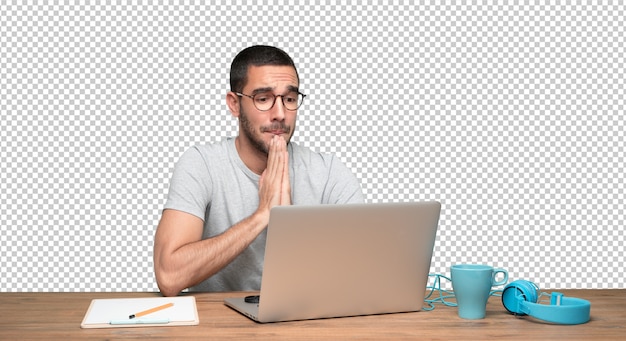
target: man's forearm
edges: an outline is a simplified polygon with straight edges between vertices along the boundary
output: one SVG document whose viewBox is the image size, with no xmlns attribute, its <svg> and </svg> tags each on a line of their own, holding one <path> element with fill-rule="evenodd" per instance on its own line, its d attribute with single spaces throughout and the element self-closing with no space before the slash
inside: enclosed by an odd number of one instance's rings
<svg viewBox="0 0 626 341">
<path fill-rule="evenodd" d="M 269 219 L 269 212 L 254 212 L 256 213 L 236 224 L 220 235 L 211 238 L 190 243 L 168 253 L 155 254 L 155 271 L 159 288 L 164 296 L 175 296 L 183 290 L 201 282 L 218 272 L 236 258 L 267 226 Z"/>
</svg>

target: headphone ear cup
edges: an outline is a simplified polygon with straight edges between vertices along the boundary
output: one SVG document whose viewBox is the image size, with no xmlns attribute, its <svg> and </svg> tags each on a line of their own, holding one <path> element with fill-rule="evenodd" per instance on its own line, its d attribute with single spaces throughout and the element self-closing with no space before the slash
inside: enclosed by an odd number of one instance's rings
<svg viewBox="0 0 626 341">
<path fill-rule="evenodd" d="M 504 287 L 501 298 L 504 306 L 510 313 L 518 315 L 525 315 L 522 309 L 523 302 L 527 302 L 536 303 L 538 298 L 538 286 L 532 282 L 524 280 L 515 280 Z"/>
</svg>

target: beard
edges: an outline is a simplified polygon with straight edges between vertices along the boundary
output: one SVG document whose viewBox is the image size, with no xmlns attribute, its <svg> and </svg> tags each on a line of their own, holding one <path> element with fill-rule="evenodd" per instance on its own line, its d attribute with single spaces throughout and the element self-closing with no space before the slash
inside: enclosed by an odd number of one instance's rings
<svg viewBox="0 0 626 341">
<path fill-rule="evenodd" d="M 265 131 L 283 130 L 288 136 L 286 140 L 287 145 L 290 141 L 292 128 L 282 122 L 275 122 L 268 126 L 262 126 L 257 130 L 248 119 L 247 115 L 240 105 L 240 113 L 239 118 L 241 125 L 241 132 L 256 150 L 266 155 L 269 155 L 269 144 L 263 140 L 262 135 Z"/>
</svg>

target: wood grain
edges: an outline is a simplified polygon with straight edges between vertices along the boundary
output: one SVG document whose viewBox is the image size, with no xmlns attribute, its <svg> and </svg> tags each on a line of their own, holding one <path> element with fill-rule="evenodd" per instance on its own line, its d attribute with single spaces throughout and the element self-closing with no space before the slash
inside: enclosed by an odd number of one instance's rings
<svg viewBox="0 0 626 341">
<path fill-rule="evenodd" d="M 507 313 L 497 297 L 490 298 L 485 320 L 464 320 L 458 317 L 455 308 L 437 305 L 435 310 L 421 312 L 261 324 L 252 321 L 224 305 L 222 300 L 226 297 L 249 295 L 253 293 L 195 293 L 201 325 L 180 327 L 148 327 L 105 329 L 81 329 L 80 324 L 92 299 L 101 298 L 159 297 L 159 293 L 0 293 L 0 340 L 36 339 L 166 339 L 270 339 L 274 340 L 341 339 L 426 339 L 439 340 L 466 339 L 478 340 L 484 339 L 529 340 L 538 339 L 597 340 L 626 339 L 626 289 L 614 290 L 559 290 L 567 296 L 584 298 L 591 302 L 591 321 L 585 324 L 568 326 L 550 324 L 528 317 L 516 317 Z"/>
</svg>

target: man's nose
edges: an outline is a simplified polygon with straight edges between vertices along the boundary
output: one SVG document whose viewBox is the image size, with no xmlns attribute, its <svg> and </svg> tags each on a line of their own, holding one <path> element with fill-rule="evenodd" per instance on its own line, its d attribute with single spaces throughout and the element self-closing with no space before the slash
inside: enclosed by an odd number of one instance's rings
<svg viewBox="0 0 626 341">
<path fill-rule="evenodd" d="M 284 120 L 285 116 L 285 110 L 286 110 L 283 103 L 283 97 L 281 96 L 276 96 L 274 106 L 271 111 L 271 115 L 272 115 L 271 119 L 273 120 L 280 121 Z"/>
</svg>

